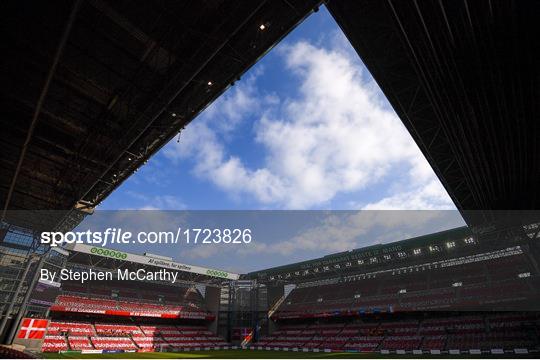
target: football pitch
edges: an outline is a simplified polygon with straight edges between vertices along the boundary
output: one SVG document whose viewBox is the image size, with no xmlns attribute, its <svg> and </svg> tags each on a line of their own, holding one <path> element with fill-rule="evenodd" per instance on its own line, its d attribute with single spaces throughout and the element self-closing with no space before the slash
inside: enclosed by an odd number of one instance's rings
<svg viewBox="0 0 540 360">
<path fill-rule="evenodd" d="M 268 358 L 368 358 L 374 355 L 353 353 L 326 353 L 274 351 L 260 351 L 238 350 L 213 350 L 211 351 L 170 352 L 156 352 L 126 353 L 92 354 L 70 353 L 72 352 L 62 353 L 43 353 L 43 357 L 51 359 L 90 359 L 94 358 L 105 359 L 121 359 L 125 358 L 134 359 L 217 359 L 259 358 L 263 359 Z"/>
<path fill-rule="evenodd" d="M 444 355 L 415 355 L 411 354 L 403 355 L 383 355 L 379 353 L 365 353 L 335 352 L 329 353 L 273 351 L 226 350 L 214 350 L 210 351 L 174 352 L 162 352 L 120 353 L 98 354 L 83 354 L 74 352 L 62 353 L 42 353 L 43 357 L 49 359 L 248 359 L 309 358 L 335 359 L 348 358 L 352 359 L 387 358 L 440 358 L 516 358 L 516 354 L 494 355 L 485 354 L 481 355 L 460 355 L 456 356 Z M 535 357 L 531 355 L 518 357 Z"/>
</svg>

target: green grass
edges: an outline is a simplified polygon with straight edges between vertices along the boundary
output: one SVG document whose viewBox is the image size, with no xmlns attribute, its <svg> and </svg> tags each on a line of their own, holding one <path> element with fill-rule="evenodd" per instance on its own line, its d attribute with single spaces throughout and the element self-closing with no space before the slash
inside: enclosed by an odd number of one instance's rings
<svg viewBox="0 0 540 360">
<path fill-rule="evenodd" d="M 496 358 L 515 358 L 515 355 L 494 356 L 484 355 L 480 356 L 462 355 L 458 356 L 440 355 L 382 355 L 378 353 L 355 353 L 337 352 L 329 353 L 271 351 L 259 350 L 255 351 L 247 350 L 214 350 L 210 351 L 173 352 L 139 353 L 90 354 L 70 353 L 43 353 L 43 357 L 51 359 L 240 359 L 253 358 L 257 359 L 300 358 L 308 358 L 312 359 L 321 358 L 327 359 L 356 358 L 366 359 L 371 358 L 432 358 L 483 358 L 487 357 Z"/>
<path fill-rule="evenodd" d="M 136 359 L 211 359 L 215 358 L 224 359 L 255 358 L 259 358 L 263 359 L 268 358 L 368 358 L 367 354 L 341 353 L 318 353 L 308 352 L 309 353 L 300 352 L 270 351 L 232 350 L 212 350 L 210 351 L 171 352 L 141 353 L 124 353 L 102 354 L 59 353 L 44 353 L 44 358 L 75 359 L 90 359 L 94 358 L 105 359 L 117 359 L 121 358 Z"/>
</svg>

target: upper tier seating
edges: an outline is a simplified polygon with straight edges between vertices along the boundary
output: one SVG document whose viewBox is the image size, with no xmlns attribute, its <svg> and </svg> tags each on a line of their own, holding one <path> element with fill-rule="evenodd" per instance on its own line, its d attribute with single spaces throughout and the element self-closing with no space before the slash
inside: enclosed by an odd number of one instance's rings
<svg viewBox="0 0 540 360">
<path fill-rule="evenodd" d="M 127 312 L 137 316 L 152 316 L 159 317 L 164 314 L 177 314 L 187 318 L 195 316 L 203 318 L 207 313 L 203 310 L 193 305 L 151 304 L 153 303 L 133 302 L 121 301 L 106 299 L 86 298 L 86 297 L 67 295 L 58 296 L 52 310 L 63 310 L 75 312 L 87 312 L 91 313 L 113 311 Z"/>
<path fill-rule="evenodd" d="M 310 317 L 325 317 L 333 313 L 337 316 L 351 312 L 396 311 L 417 311 L 437 309 L 448 309 L 451 305 L 453 310 L 477 309 L 481 305 L 490 303 L 503 304 L 512 304 L 519 298 L 537 299 L 531 295 L 538 297 L 537 291 L 533 291 L 535 277 L 520 278 L 518 274 L 532 271 L 530 263 L 524 254 L 513 254 L 503 257 L 499 257 L 473 262 L 464 262 L 451 266 L 426 267 L 421 271 L 390 271 L 379 274 L 375 277 L 352 277 L 339 280 L 335 278 L 334 283 L 312 284 L 308 286 L 299 286 L 291 291 L 273 315 L 273 319 L 280 319 Z"/>
</svg>

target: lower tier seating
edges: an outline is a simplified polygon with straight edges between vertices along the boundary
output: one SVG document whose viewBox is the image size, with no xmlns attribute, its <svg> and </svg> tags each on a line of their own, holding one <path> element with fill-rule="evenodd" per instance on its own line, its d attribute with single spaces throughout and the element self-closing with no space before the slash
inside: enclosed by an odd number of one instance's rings
<svg viewBox="0 0 540 360">
<path fill-rule="evenodd" d="M 150 351 L 158 349 L 164 346 L 173 348 L 204 347 L 224 346 L 228 345 L 222 338 L 209 331 L 205 326 L 193 325 L 149 325 L 123 324 L 107 324 L 103 323 L 51 321 L 42 346 L 42 352 L 56 352 L 70 350 L 133 350 Z"/>
<path fill-rule="evenodd" d="M 510 350 L 518 348 L 535 349 L 539 346 L 540 315 L 533 313 L 493 313 L 495 314 L 477 315 L 458 314 L 450 316 L 435 315 L 427 318 L 423 314 L 419 314 L 417 319 L 381 320 L 375 317 L 370 319 L 349 321 L 344 323 L 291 325 L 283 324 L 269 336 L 263 336 L 253 346 L 276 347 L 288 347 L 367 351 L 392 350 L 435 350 L 506 349 Z"/>
</svg>

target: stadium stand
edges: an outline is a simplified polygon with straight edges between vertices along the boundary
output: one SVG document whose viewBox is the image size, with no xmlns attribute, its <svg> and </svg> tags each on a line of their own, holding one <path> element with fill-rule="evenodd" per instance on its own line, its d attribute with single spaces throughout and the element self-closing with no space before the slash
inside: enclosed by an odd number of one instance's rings
<svg viewBox="0 0 540 360">
<path fill-rule="evenodd" d="M 68 336 L 68 342 L 70 349 L 75 350 L 83 350 L 92 349 L 94 348 L 91 342 L 90 341 L 89 337 L 85 336 Z"/>
<path fill-rule="evenodd" d="M 326 276 L 299 283 L 287 294 L 271 317 L 278 330 L 259 338 L 252 346 L 274 347 L 288 347 L 356 351 L 459 351 L 501 349 L 511 351 L 518 349 L 538 350 L 540 321 L 537 312 L 502 311 L 507 308 L 519 309 L 522 305 L 530 306 L 534 301 L 539 283 L 531 262 L 520 246 L 497 249 L 477 249 L 439 259 L 435 256 L 410 261 L 402 266 L 390 263 L 361 272 L 357 271 L 337 277 Z"/>
<path fill-rule="evenodd" d="M 78 287 L 69 283 L 65 292 L 57 297 L 50 309 L 53 319 L 49 322 L 42 346 L 42 352 L 55 352 L 71 350 L 142 351 L 157 351 L 163 348 L 171 349 L 192 347 L 227 346 L 227 342 L 208 329 L 207 322 L 213 320 L 211 314 L 205 309 L 198 291 L 187 288 L 179 288 L 178 295 L 165 290 L 159 294 L 160 302 L 165 298 L 178 301 L 178 303 L 156 303 L 156 291 L 151 296 L 142 286 L 139 292 L 125 287 L 111 288 L 101 287 L 102 291 L 94 291 L 94 286 Z M 122 294 L 132 296 L 131 300 L 113 298 L 111 294 Z M 89 292 L 95 292 L 95 296 L 90 296 Z M 161 323 L 151 323 L 157 320 Z"/>
<path fill-rule="evenodd" d="M 138 348 L 131 339 L 127 337 L 108 337 L 94 336 L 90 338 L 90 339 L 93 344 L 95 349 L 105 350 L 109 349 L 120 350 L 134 350 Z"/>
<path fill-rule="evenodd" d="M 53 335 L 67 333 L 71 335 L 94 335 L 95 331 L 92 325 L 90 324 L 75 322 L 51 321 L 48 327 L 48 334 Z"/>
<path fill-rule="evenodd" d="M 530 269 L 524 253 L 513 248 L 481 256 L 471 256 L 431 263 L 422 264 L 406 269 L 397 268 L 370 274 L 353 275 L 339 279 L 332 283 L 315 282 L 301 285 L 292 291 L 273 316 L 275 318 L 315 317 L 322 314 L 338 312 L 345 313 L 362 309 L 368 311 L 392 310 L 415 311 L 451 305 L 455 309 L 478 306 L 486 303 L 507 301 L 512 302 L 519 297 L 530 299 L 531 289 L 538 280 L 531 276 L 521 278 L 520 274 L 530 274 Z"/>
<path fill-rule="evenodd" d="M 42 348 L 42 352 L 54 352 L 70 350 L 89 350 L 93 349 L 102 350 L 156 350 L 162 347 L 179 348 L 217 346 L 224 346 L 229 345 L 224 340 L 210 331 L 204 325 L 149 325 L 117 324 L 107 324 L 96 322 L 67 322 L 53 321 L 49 327 Z M 72 327 L 75 331 L 71 331 L 68 326 Z M 72 335 L 76 333 L 86 335 Z"/>
<path fill-rule="evenodd" d="M 391 317 L 390 321 L 373 314 L 365 315 L 366 319 L 352 320 L 342 323 L 295 325 L 284 324 L 270 336 L 262 338 L 252 346 L 312 348 L 340 350 L 350 350 L 367 352 L 383 350 L 414 350 L 491 349 L 495 348 L 510 349 L 521 348 L 534 349 L 538 343 L 538 328 L 540 324 L 540 318 L 536 315 L 513 313 L 488 314 L 471 316 L 466 313 L 462 314 L 457 313 L 450 316 L 439 315 L 436 319 L 425 313 L 409 313 L 405 319 L 395 320 L 400 318 L 400 314 L 385 314 L 384 318 Z"/>
<path fill-rule="evenodd" d="M 142 331 L 138 326 L 132 325 L 110 324 L 103 324 L 97 323 L 94 325 L 97 335 L 124 335 L 137 336 L 144 335 Z"/>
<path fill-rule="evenodd" d="M 304 0 L 291 5 L 288 1 L 205 4 L 173 2 L 159 6 L 134 6 L 129 2 L 74 2 L 74 8 L 37 1 L 28 6 L 6 6 L 6 23 L 3 100 L 5 119 L 2 158 L 1 199 L 5 199 L 0 246 L 10 251 L 1 264 L 11 264 L 1 290 L 6 312 L 2 329 L 11 316 L 10 331 L 0 331 L 9 340 L 22 325 L 14 316 L 49 317 L 50 301 L 25 299 L 13 285 L 26 283 L 18 266 L 32 259 L 19 254 L 42 255 L 36 234 L 46 229 L 71 230 L 88 214 L 234 82 L 309 13 L 324 3 L 435 171 L 474 236 L 484 237 L 492 231 L 497 236 L 481 245 L 489 248 L 456 249 L 453 241 L 414 248 L 395 243 L 395 250 L 374 247 L 338 254 L 277 275 L 243 276 L 242 280 L 255 279 L 254 286 L 298 286 L 288 296 L 276 290 L 280 303 L 272 313 L 247 307 L 213 327 L 222 333 L 249 311 L 278 328 L 267 327 L 256 344 L 358 350 L 539 348 L 538 313 L 515 312 L 540 303 L 538 222 L 532 238 L 520 230 L 527 222 L 518 214 L 514 220 L 494 209 L 538 209 L 538 190 L 538 107 L 537 24 L 539 1 L 420 2 L 334 1 Z M 216 318 L 203 307 L 197 290 L 186 287 L 156 291 L 96 284 L 84 285 L 61 283 L 63 294 L 50 308 L 52 318 L 43 341 L 44 351 L 83 349 L 140 350 L 166 346 L 192 346 L 224 343 L 207 325 Z M 185 274 L 184 282 L 222 284 L 205 272 Z M 30 345 L 45 331 L 25 326 L 23 340 Z M 68 262 L 79 261 L 90 267 L 96 263 L 83 261 L 84 255 L 71 253 Z M 118 259 L 110 257 L 99 265 L 118 268 Z M 30 216 L 5 213 L 10 210 L 32 210 Z M 227 309 L 234 308 L 236 299 L 230 295 Z M 44 216 L 38 210 L 63 210 Z M 16 241 L 5 241 L 7 234 L 17 234 Z M 235 290 L 231 282 L 221 289 Z M 249 324 L 256 329 L 259 317 Z M 47 73 L 45 87 L 39 87 Z"/>
<path fill-rule="evenodd" d="M 161 338 L 152 336 L 151 337 L 147 336 L 143 336 L 141 337 L 134 337 L 132 338 L 137 347 L 141 349 L 150 349 L 152 350 L 157 349 L 161 346 L 166 344 L 165 340 Z"/>
<path fill-rule="evenodd" d="M 79 296 L 63 295 L 58 297 L 55 303 L 51 308 L 51 311 L 73 312 L 80 313 L 80 312 L 110 314 L 129 316 L 141 316 L 160 317 L 164 315 L 173 317 L 186 318 L 204 318 L 211 315 L 201 309 L 194 304 L 188 305 L 158 304 L 139 302 L 133 302 L 103 299 L 90 298 Z"/>
<path fill-rule="evenodd" d="M 68 345 L 66 341 L 66 337 L 61 335 L 46 335 L 42 346 L 42 351 L 45 352 L 53 352 L 64 351 L 68 349 Z"/>
<path fill-rule="evenodd" d="M 222 327 L 225 321 L 214 323 L 215 315 L 207 310 L 204 296 L 194 285 L 160 286 L 160 292 L 152 291 L 152 284 L 126 283 L 113 283 L 108 286 L 93 282 L 81 286 L 68 282 L 63 283 L 61 291 L 50 308 L 51 317 L 42 349 L 46 352 L 71 350 L 100 351 L 176 351 L 184 349 L 202 349 L 237 345 L 263 347 L 268 349 L 295 348 L 341 351 L 383 352 L 400 353 L 404 351 L 467 351 L 474 349 L 489 352 L 493 349 L 512 351 L 516 349 L 538 350 L 540 317 L 537 312 L 515 311 L 538 300 L 539 281 L 524 245 L 482 247 L 464 240 L 462 230 L 458 230 L 462 246 L 447 253 L 429 252 L 433 238 L 413 241 L 399 248 L 399 253 L 387 252 L 377 258 L 370 255 L 364 259 L 354 258 L 359 266 L 347 270 L 346 260 L 342 255 L 344 272 L 325 271 L 323 265 L 306 280 L 282 287 L 262 314 L 271 325 L 255 334 L 251 328 L 238 327 L 237 337 L 230 336 L 231 344 L 215 333 L 227 336 Z M 425 255 L 417 257 L 414 249 L 423 249 Z M 409 257 L 400 256 L 405 250 Z M 223 296 L 215 298 L 222 302 Z"/>
</svg>

